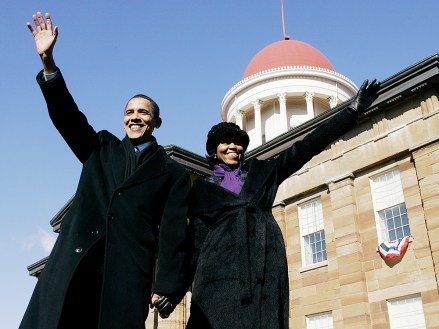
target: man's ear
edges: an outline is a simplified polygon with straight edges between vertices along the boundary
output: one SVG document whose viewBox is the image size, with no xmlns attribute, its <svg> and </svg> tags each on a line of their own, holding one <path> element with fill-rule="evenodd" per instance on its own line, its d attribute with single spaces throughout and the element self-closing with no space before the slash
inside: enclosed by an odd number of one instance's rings
<svg viewBox="0 0 439 329">
<path fill-rule="evenodd" d="M 159 128 L 160 127 L 162 123 L 162 119 L 159 117 L 157 118 L 155 118 L 155 128 Z"/>
</svg>

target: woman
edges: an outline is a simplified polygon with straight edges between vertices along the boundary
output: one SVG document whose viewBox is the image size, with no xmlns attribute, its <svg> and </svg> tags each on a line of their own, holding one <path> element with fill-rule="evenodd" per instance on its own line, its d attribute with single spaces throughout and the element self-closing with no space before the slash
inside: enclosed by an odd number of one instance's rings
<svg viewBox="0 0 439 329">
<path fill-rule="evenodd" d="M 213 176 L 193 183 L 191 217 L 194 222 L 196 271 L 194 279 L 191 312 L 187 328 L 210 329 L 255 329 L 288 328 L 289 294 L 288 272 L 284 242 L 281 232 L 271 212 L 271 208 L 280 184 L 328 145 L 355 126 L 357 121 L 376 98 L 379 85 L 375 80 L 370 84 L 366 80 L 353 100 L 332 118 L 273 159 L 265 161 L 254 159 L 244 162 L 244 153 L 249 143 L 249 136 L 235 124 L 222 122 L 212 127 L 207 136 L 206 148 L 209 162 L 213 167 Z"/>
</svg>

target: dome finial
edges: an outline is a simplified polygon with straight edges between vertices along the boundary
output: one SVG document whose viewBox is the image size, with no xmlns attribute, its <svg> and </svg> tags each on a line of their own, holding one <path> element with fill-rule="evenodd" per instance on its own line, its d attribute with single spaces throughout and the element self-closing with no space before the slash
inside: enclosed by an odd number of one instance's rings
<svg viewBox="0 0 439 329">
<path fill-rule="evenodd" d="M 283 30 L 284 40 L 289 40 L 290 38 L 290 36 L 286 35 L 286 26 L 284 16 L 284 4 L 283 0 L 281 0 L 281 6 L 282 16 L 282 20 Z"/>
</svg>

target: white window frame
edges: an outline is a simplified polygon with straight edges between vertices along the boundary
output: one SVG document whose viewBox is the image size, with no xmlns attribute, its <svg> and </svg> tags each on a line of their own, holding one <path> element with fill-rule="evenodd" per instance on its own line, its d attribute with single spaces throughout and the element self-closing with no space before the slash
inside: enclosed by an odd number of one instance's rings
<svg viewBox="0 0 439 329">
<path fill-rule="evenodd" d="M 389 242 L 388 233 L 388 228 L 380 217 L 380 211 L 401 205 L 405 203 L 399 169 L 395 167 L 391 169 L 370 177 L 370 182 L 377 233 L 379 243 L 385 242 Z"/>
<path fill-rule="evenodd" d="M 326 244 L 326 237 L 324 225 L 323 210 L 321 198 L 317 197 L 309 200 L 298 205 L 298 213 L 300 234 L 302 266 L 305 267 L 311 266 L 322 263 L 327 261 Z M 324 247 L 326 259 L 318 262 L 313 262 L 312 258 L 313 254 L 311 250 L 311 256 L 307 251 L 308 247 L 305 243 L 305 236 L 318 232 L 322 230 L 325 235 Z M 312 259 L 309 261 L 309 257 Z"/>
<path fill-rule="evenodd" d="M 325 313 L 320 313 L 306 316 L 306 328 L 309 329 L 334 329 L 332 312 L 323 312 Z M 321 322 L 319 323 L 314 323 L 316 322 Z"/>
<path fill-rule="evenodd" d="M 415 295 L 405 296 L 387 300 L 388 311 L 389 315 L 390 329 L 422 329 L 426 328 L 425 317 L 423 307 L 422 299 L 419 293 Z"/>
</svg>

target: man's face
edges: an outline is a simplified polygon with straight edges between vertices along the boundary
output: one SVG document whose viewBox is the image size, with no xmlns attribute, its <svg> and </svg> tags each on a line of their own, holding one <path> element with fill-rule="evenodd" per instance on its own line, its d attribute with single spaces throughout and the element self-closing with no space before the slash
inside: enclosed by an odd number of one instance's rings
<svg viewBox="0 0 439 329">
<path fill-rule="evenodd" d="M 161 123 L 159 119 L 154 117 L 150 101 L 146 99 L 138 97 L 139 98 L 134 98 L 129 101 L 125 109 L 124 120 L 124 127 L 127 134 L 131 141 L 134 145 L 138 145 L 143 143 L 147 141 L 152 134 L 155 128 L 159 128 Z"/>
</svg>

